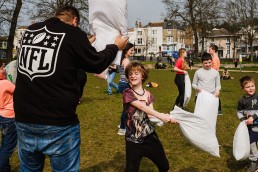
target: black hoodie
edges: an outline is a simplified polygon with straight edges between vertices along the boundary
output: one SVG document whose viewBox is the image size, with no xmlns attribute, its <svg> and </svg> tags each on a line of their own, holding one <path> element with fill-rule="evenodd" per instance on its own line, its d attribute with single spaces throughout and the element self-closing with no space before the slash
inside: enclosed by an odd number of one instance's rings
<svg viewBox="0 0 258 172">
<path fill-rule="evenodd" d="M 14 108 L 17 122 L 37 124 L 48 125 L 70 125 L 79 123 L 76 113 L 76 109 L 79 99 L 77 69 L 82 68 L 85 72 L 96 73 L 100 73 L 109 66 L 116 56 L 118 48 L 115 44 L 107 45 L 103 51 L 97 52 L 94 47 L 92 47 L 85 32 L 83 32 L 80 28 L 69 25 L 56 18 L 51 18 L 43 22 L 34 24 L 28 27 L 21 41 L 22 45 L 18 59 L 18 71 L 16 83 L 16 88 L 14 94 Z"/>
</svg>

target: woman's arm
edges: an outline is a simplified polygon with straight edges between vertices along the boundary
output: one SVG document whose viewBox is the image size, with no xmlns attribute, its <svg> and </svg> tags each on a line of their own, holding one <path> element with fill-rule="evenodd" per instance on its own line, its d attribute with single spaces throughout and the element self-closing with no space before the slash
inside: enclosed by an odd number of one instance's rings
<svg viewBox="0 0 258 172">
<path fill-rule="evenodd" d="M 184 72 L 182 73 L 187 74 L 187 71 L 179 69 L 180 68 L 174 67 L 174 71 L 177 72 Z"/>
</svg>

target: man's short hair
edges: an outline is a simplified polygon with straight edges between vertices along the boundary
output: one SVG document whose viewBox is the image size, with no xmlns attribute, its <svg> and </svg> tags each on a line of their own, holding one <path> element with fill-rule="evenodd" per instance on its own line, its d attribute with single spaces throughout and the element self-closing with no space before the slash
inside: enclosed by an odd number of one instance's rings
<svg viewBox="0 0 258 172">
<path fill-rule="evenodd" d="M 212 44 L 211 43 L 210 48 L 216 52 L 218 51 L 218 46 L 214 44 Z"/>
<path fill-rule="evenodd" d="M 80 18 L 80 16 L 78 11 L 75 7 L 71 6 L 65 6 L 60 8 L 59 8 L 56 13 L 55 16 L 58 17 L 62 18 L 65 22 L 69 22 L 70 21 L 74 18 L 77 17 L 77 22 L 79 26 Z"/>
<path fill-rule="evenodd" d="M 201 55 L 201 59 L 202 63 L 203 61 L 212 60 L 212 57 L 209 53 L 205 52 Z"/>
</svg>

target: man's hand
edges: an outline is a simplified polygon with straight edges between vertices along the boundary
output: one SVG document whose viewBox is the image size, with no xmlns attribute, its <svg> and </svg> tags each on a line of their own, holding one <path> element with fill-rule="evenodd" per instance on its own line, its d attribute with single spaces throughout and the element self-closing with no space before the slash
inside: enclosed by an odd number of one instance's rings
<svg viewBox="0 0 258 172">
<path fill-rule="evenodd" d="M 96 36 L 94 35 L 90 35 L 89 40 L 89 41 L 91 44 L 96 40 Z"/>
<path fill-rule="evenodd" d="M 117 44 L 117 46 L 119 50 L 123 50 L 125 47 L 127 43 L 128 39 L 128 37 L 124 37 L 120 34 L 116 39 L 114 43 L 116 46 Z"/>
</svg>

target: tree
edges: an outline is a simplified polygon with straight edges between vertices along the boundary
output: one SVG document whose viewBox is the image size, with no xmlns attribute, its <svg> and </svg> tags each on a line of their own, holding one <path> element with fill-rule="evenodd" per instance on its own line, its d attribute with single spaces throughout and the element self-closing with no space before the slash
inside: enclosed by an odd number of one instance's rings
<svg viewBox="0 0 258 172">
<path fill-rule="evenodd" d="M 6 55 L 7 53 L 7 62 L 9 62 L 11 61 L 13 56 L 12 52 L 13 48 L 13 42 L 15 34 L 18 18 L 22 5 L 22 0 L 11 0 L 13 1 L 7 0 L 1 0 L 0 3 L 0 15 L 1 13 L 0 22 L 2 27 L 6 27 L 9 28 L 9 33 L 8 37 L 7 50 Z"/>
<path fill-rule="evenodd" d="M 239 37 L 239 32 L 241 28 L 239 22 L 240 24 L 240 19 L 238 11 L 238 4 L 234 1 L 227 1 L 224 10 L 225 18 L 224 22 L 219 26 L 222 27 L 228 30 L 234 35 L 233 38 L 233 57 L 236 58 L 237 54 L 236 52 L 237 40 Z"/>
<path fill-rule="evenodd" d="M 252 62 L 253 60 L 253 44 L 256 38 L 255 37 L 255 16 L 257 16 L 258 12 L 258 0 L 235 0 L 238 11 L 239 17 L 242 24 L 243 29 L 241 31 L 242 37 L 242 41 L 248 45 L 249 45 L 250 49 L 251 59 Z"/>
<path fill-rule="evenodd" d="M 11 25 L 8 38 L 7 51 L 7 62 L 10 62 L 12 60 L 13 56 L 12 49 L 13 51 L 13 44 L 15 33 L 16 28 L 19 14 L 22 6 L 22 0 L 17 0 L 16 3 L 16 5 L 12 16 Z"/>
<path fill-rule="evenodd" d="M 88 22 L 88 1 L 82 0 L 60 0 L 56 1 L 50 0 L 27 0 L 27 3 L 31 4 L 29 5 L 28 5 L 27 9 L 28 13 L 33 20 L 38 21 L 42 21 L 54 16 L 56 11 L 61 7 L 69 5 L 69 6 L 73 6 L 77 8 L 80 13 L 81 20 L 80 25 L 80 26 L 83 30 L 87 30 Z"/>
<path fill-rule="evenodd" d="M 194 43 L 195 55 L 197 56 L 199 48 L 198 45 L 199 38 L 198 37 L 198 32 L 199 30 L 201 34 L 203 40 L 208 30 L 208 27 L 211 22 L 216 20 L 219 18 L 220 10 L 220 5 L 219 0 L 186 0 L 182 1 L 168 0 L 162 0 L 166 7 L 168 18 L 177 18 L 181 19 L 188 24 L 191 28 L 193 32 L 194 38 Z M 204 44 L 204 41 L 202 41 L 202 44 Z"/>
</svg>

